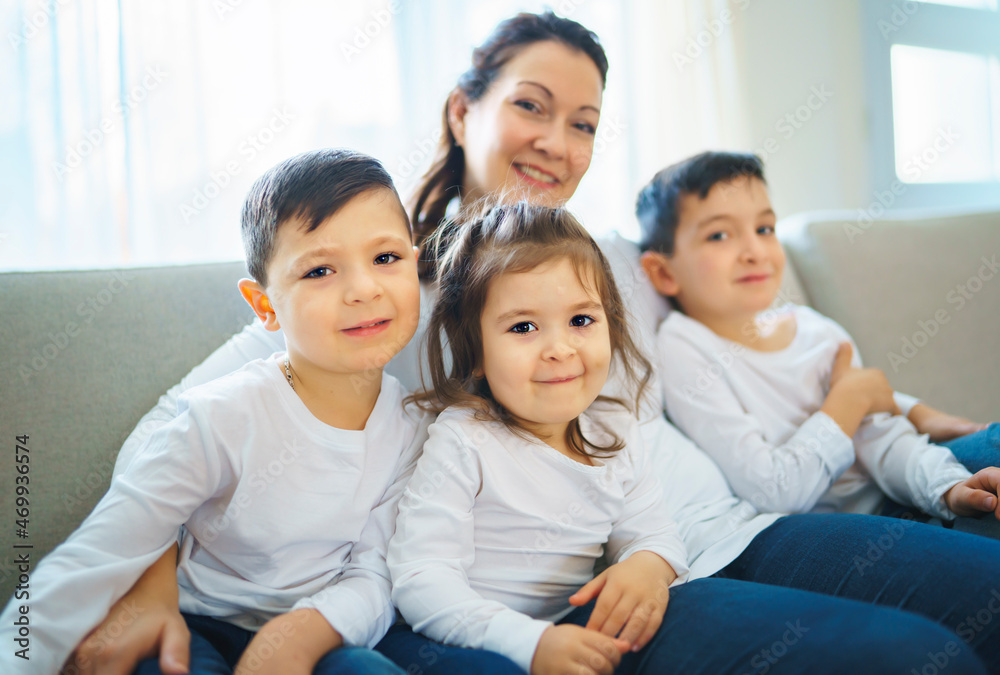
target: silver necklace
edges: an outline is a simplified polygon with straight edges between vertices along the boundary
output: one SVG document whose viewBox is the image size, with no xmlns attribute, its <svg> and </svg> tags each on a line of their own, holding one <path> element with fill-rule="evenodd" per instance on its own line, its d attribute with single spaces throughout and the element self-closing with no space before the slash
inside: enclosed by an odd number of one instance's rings
<svg viewBox="0 0 1000 675">
<path fill-rule="evenodd" d="M 294 392 L 294 388 L 295 389 L 290 366 L 289 358 L 286 354 L 284 361 L 284 370 L 287 381 Z"/>
</svg>

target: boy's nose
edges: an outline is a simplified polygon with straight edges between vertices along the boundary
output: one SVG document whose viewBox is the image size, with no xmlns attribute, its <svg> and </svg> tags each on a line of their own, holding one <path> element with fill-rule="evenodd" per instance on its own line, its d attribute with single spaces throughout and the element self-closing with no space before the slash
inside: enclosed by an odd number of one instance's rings
<svg viewBox="0 0 1000 675">
<path fill-rule="evenodd" d="M 354 303 L 369 302 L 379 297 L 382 293 L 382 289 L 381 285 L 372 275 L 365 273 L 356 273 L 350 277 L 345 294 L 345 302 L 350 303 Z"/>
</svg>

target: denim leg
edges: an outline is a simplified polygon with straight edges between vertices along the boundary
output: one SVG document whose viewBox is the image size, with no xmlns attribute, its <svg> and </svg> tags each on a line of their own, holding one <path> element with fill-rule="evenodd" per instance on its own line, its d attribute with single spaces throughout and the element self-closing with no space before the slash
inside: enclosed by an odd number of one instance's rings
<svg viewBox="0 0 1000 675">
<path fill-rule="evenodd" d="M 253 634 L 248 631 L 213 618 L 188 614 L 183 614 L 191 634 L 189 671 L 190 675 L 230 675 L 243 650 L 249 642 Z M 133 675 L 161 675 L 157 657 L 140 661 Z"/>
<path fill-rule="evenodd" d="M 321 658 L 313 670 L 313 675 L 406 675 L 405 671 L 395 665 L 385 656 L 371 649 L 360 647 L 341 647 L 330 652 Z"/>
<path fill-rule="evenodd" d="M 937 664 L 935 672 L 962 673 L 985 673 L 976 656 L 948 630 L 924 618 L 907 612 L 792 589 L 727 579 L 712 578 L 698 580 L 672 588 L 664 621 L 652 640 L 640 652 L 624 654 L 615 674 L 630 675 L 753 673 L 910 673 L 914 668 L 919 674 L 927 664 Z M 585 624 L 594 604 L 573 610 L 561 623 Z"/>
<path fill-rule="evenodd" d="M 1000 423 L 992 423 L 985 430 L 971 434 L 940 444 L 950 449 L 957 459 L 973 473 L 990 466 L 1000 466 Z"/>
<path fill-rule="evenodd" d="M 927 617 L 952 631 L 962 644 L 969 645 L 994 672 L 1000 673 L 1000 542 L 911 521 L 852 514 L 799 514 L 782 518 L 759 534 L 738 558 L 716 576 L 805 590 L 900 609 Z"/>
<path fill-rule="evenodd" d="M 485 650 L 464 648 L 444 645 L 414 632 L 408 625 L 398 624 L 391 628 L 385 637 L 375 646 L 375 650 L 383 654 L 410 675 L 451 675 L 458 673 L 465 675 L 523 675 L 524 671 L 508 658 L 497 653 Z"/>
</svg>

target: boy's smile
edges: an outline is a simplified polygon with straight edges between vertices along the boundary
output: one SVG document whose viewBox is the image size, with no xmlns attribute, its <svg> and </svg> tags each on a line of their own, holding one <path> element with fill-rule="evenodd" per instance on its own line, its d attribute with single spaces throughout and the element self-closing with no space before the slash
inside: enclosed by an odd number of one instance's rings
<svg viewBox="0 0 1000 675">
<path fill-rule="evenodd" d="M 723 335 L 730 334 L 765 309 L 773 302 L 780 288 L 785 262 L 785 254 L 774 233 L 776 218 L 764 183 L 756 178 L 741 177 L 734 180 L 713 185 L 704 200 L 695 194 L 684 195 L 678 202 L 678 223 L 673 256 L 654 254 L 659 259 L 650 278 L 659 293 L 676 298 L 685 313 Z"/>
<path fill-rule="evenodd" d="M 419 287 L 415 256 L 405 216 L 397 198 L 390 190 L 373 189 L 356 196 L 310 233 L 304 220 L 297 216 L 279 225 L 273 254 L 268 266 L 268 284 L 265 293 L 271 312 L 262 317 L 268 329 L 283 329 L 293 372 L 298 377 L 334 385 L 331 377 L 381 372 L 381 368 L 413 337 L 419 319 Z M 377 386 L 381 378 L 371 378 Z"/>
<path fill-rule="evenodd" d="M 536 435 L 566 454 L 570 454 L 564 446 L 564 436 L 567 425 L 595 401 L 607 378 L 611 357 L 610 335 L 603 307 L 592 283 L 583 286 L 572 262 L 566 257 L 544 263 L 528 272 L 504 274 L 491 282 L 481 318 L 483 357 L 482 369 L 494 397 Z"/>
</svg>

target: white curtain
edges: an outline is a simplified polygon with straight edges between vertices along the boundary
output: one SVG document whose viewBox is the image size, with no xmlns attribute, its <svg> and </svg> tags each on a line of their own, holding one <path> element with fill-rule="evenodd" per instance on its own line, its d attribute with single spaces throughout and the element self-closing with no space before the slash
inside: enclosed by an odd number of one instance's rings
<svg viewBox="0 0 1000 675">
<path fill-rule="evenodd" d="M 459 73 L 468 66 L 471 49 L 502 19 L 520 10 L 537 11 L 549 6 L 598 32 L 612 65 L 593 165 L 570 205 L 595 234 L 617 229 L 632 236 L 634 192 L 658 169 L 694 151 L 742 142 L 736 50 L 745 0 L 590 0 L 465 2 L 460 0 L 286 0 L 280 3 L 257 0 L 1 0 L 4 45 L 0 57 L 0 269 L 67 268 L 208 261 L 241 257 L 237 223 L 242 197 L 252 181 L 272 164 L 300 151 L 323 146 L 349 146 L 382 158 L 405 195 L 425 167 L 439 134 L 441 105 Z M 690 38 L 706 44 L 690 64 L 677 64 Z M 717 35 L 710 32 L 716 18 L 723 21 Z"/>
</svg>

